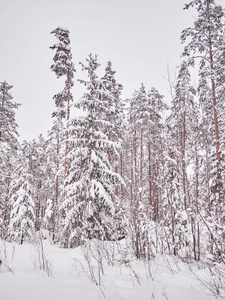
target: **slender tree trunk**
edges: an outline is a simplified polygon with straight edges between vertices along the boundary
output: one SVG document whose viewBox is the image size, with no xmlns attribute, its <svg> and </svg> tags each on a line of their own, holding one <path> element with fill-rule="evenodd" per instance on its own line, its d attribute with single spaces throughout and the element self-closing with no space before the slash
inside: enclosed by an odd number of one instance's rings
<svg viewBox="0 0 225 300">
<path fill-rule="evenodd" d="M 186 149 L 186 126 L 185 122 L 186 122 L 185 118 L 185 114 L 184 112 L 183 127 L 182 133 L 181 137 L 183 137 L 181 140 L 181 148 L 182 166 L 182 173 L 183 186 L 184 202 L 184 206 L 185 212 L 187 209 L 187 204 L 186 187 L 186 159 L 185 155 Z"/>
<path fill-rule="evenodd" d="M 3 118 L 4 106 L 4 99 L 5 101 L 4 96 L 3 94 L 1 108 L 2 116 L 0 116 L 2 118 Z M 0 143 L 2 140 L 2 124 L 3 126 L 2 121 L 0 118 Z"/>
<path fill-rule="evenodd" d="M 136 134 L 136 130 L 135 128 L 134 133 L 133 142 L 131 146 L 132 147 L 131 166 L 132 164 L 131 173 L 131 203 L 133 220 L 134 232 L 134 244 L 136 257 L 138 258 L 140 257 L 139 246 L 139 239 L 138 220 L 138 213 L 137 194 L 137 159 Z"/>
<path fill-rule="evenodd" d="M 173 198 L 172 194 L 173 194 L 172 182 L 171 181 L 170 197 L 171 197 L 170 204 L 171 219 L 172 235 L 173 250 L 173 254 L 176 255 L 177 255 L 177 252 L 175 242 L 175 224 L 174 215 L 173 202 Z"/>
<path fill-rule="evenodd" d="M 67 100 L 67 123 L 66 128 L 67 126 L 66 131 L 66 140 L 65 157 L 65 175 L 64 173 L 65 178 L 67 177 L 69 172 L 68 167 L 68 161 L 67 159 L 69 143 L 69 127 L 70 111 L 70 81 L 69 68 L 68 71 L 68 75 L 67 73 L 68 81 L 68 86 L 67 97 L 68 95 Z"/>
<path fill-rule="evenodd" d="M 151 152 L 150 143 L 149 141 L 148 148 L 148 171 L 149 187 L 149 197 L 150 211 L 152 208 L 152 188 L 151 173 Z"/>
<path fill-rule="evenodd" d="M 9 196 L 10 180 L 10 175 L 7 176 L 9 177 L 5 180 L 7 181 L 6 184 L 7 187 L 5 200 L 4 203 L 5 201 L 4 206 L 4 223 L 7 224 L 8 224 L 10 217 L 9 218 L 10 213 L 9 208 Z"/>
<path fill-rule="evenodd" d="M 157 183 L 157 168 L 156 163 L 157 165 L 156 156 L 156 142 L 155 125 L 155 110 L 154 113 L 154 119 L 153 136 L 153 198 L 154 212 L 153 217 L 155 221 L 158 219 L 158 204 Z"/>
<path fill-rule="evenodd" d="M 56 208 L 58 205 L 58 201 L 59 187 L 59 178 L 58 174 L 59 168 L 59 120 L 56 122 L 58 122 L 57 127 L 57 150 L 56 161 L 57 159 L 56 164 L 56 173 L 57 171 L 56 178 L 56 193 L 55 204 Z"/>
<path fill-rule="evenodd" d="M 54 206 L 53 229 L 53 234 L 52 238 L 53 242 L 55 241 L 55 237 L 57 232 L 58 232 L 58 211 L 59 193 L 59 174 L 58 176 L 59 168 L 59 149 L 60 145 L 59 138 L 60 134 L 59 123 L 60 122 L 58 118 L 57 123 L 57 133 L 56 158 L 56 175 L 55 192 L 55 201 Z"/>
<path fill-rule="evenodd" d="M 211 209 L 210 192 L 210 186 L 209 181 L 210 183 L 210 178 L 209 161 L 209 142 L 208 133 L 209 132 L 205 131 L 204 138 L 205 153 L 206 157 L 205 156 L 206 164 L 206 180 L 207 186 L 206 197 L 208 206 L 208 210 L 210 213 Z M 209 124 L 208 112 L 207 115 L 207 124 Z"/>
<path fill-rule="evenodd" d="M 118 196 L 119 194 L 118 190 L 118 186 L 116 186 L 115 189 L 115 195 Z M 115 169 L 115 173 L 118 173 L 118 167 L 116 164 Z"/>
<path fill-rule="evenodd" d="M 199 260 L 200 254 L 200 237 L 199 226 L 199 222 L 197 223 L 196 219 L 197 218 L 192 218 L 192 226 L 193 244 L 194 258 L 196 261 Z M 195 148 L 195 194 L 194 199 L 196 208 L 198 213 L 198 209 L 199 191 L 199 162 L 197 146 L 197 140 L 194 142 L 196 143 Z M 196 222 L 197 224 L 196 226 Z M 196 215 L 197 217 L 197 214 Z"/>
<path fill-rule="evenodd" d="M 108 161 L 110 164 L 111 160 L 110 153 L 108 153 Z M 110 140 L 110 136 L 109 131 L 108 129 L 108 142 Z"/>
<path fill-rule="evenodd" d="M 194 259 L 196 261 L 197 261 L 197 257 L 196 244 L 196 235 L 195 230 L 196 232 L 195 228 L 196 229 L 194 225 L 195 224 L 195 220 L 192 220 L 191 225 L 192 230 L 193 244 Z"/>
<path fill-rule="evenodd" d="M 131 173 L 130 177 L 131 175 L 130 182 L 130 195 L 131 201 L 132 213 L 133 211 L 133 183 L 134 179 L 133 170 L 133 151 L 132 149 L 131 158 Z M 131 146 L 132 148 L 132 143 Z"/>
<path fill-rule="evenodd" d="M 131 156 L 130 167 L 131 165 L 130 174 L 130 205 L 131 217 L 133 222 L 134 228 L 135 226 L 135 222 L 136 222 L 135 218 L 134 207 L 133 190 L 134 175 L 133 166 L 134 168 L 133 163 L 134 156 L 133 151 L 133 144 L 131 141 Z M 135 245 L 135 238 L 132 233 L 132 241 Z"/>
<path fill-rule="evenodd" d="M 122 152 L 121 150 L 120 157 L 120 173 L 122 179 L 123 177 L 123 157 Z M 123 186 L 121 183 L 121 198 L 124 199 L 124 195 Z"/>
<path fill-rule="evenodd" d="M 200 228 L 199 221 L 197 225 L 197 229 L 198 243 L 197 241 L 198 249 L 198 255 L 197 259 L 199 262 L 201 257 L 200 246 Z"/>
<path fill-rule="evenodd" d="M 220 163 L 220 154 L 219 149 L 220 151 L 219 137 L 218 120 L 216 108 L 217 102 L 216 103 L 215 87 L 215 83 L 213 78 L 211 78 L 212 93 L 213 101 L 213 112 L 214 118 L 215 136 L 216 150 L 217 164 L 217 168 L 219 171 Z M 210 63 L 211 71 L 215 70 L 214 69 L 213 64 L 212 53 L 211 38 L 210 40 Z"/>
<path fill-rule="evenodd" d="M 142 171 L 143 165 L 143 131 L 141 127 L 140 138 L 140 182 L 139 186 L 140 188 L 139 192 L 140 196 L 140 200 L 141 202 L 142 194 L 142 183 L 143 169 Z"/>
<path fill-rule="evenodd" d="M 138 220 L 138 200 L 137 193 L 138 195 L 137 187 L 138 189 L 137 176 L 137 152 L 136 129 L 135 127 L 134 138 L 134 182 L 135 186 L 134 197 L 134 213 L 135 219 L 134 223 L 135 229 L 135 244 L 136 252 L 136 256 L 138 259 L 140 254 L 139 251 L 139 237 Z"/>
<path fill-rule="evenodd" d="M 136 143 L 137 145 L 136 141 L 137 143 L 136 138 L 136 130 L 135 128 L 134 137 L 134 181 L 135 185 L 134 198 L 135 205 L 137 202 L 137 190 L 138 186 L 137 179 L 137 147 Z"/>
</svg>

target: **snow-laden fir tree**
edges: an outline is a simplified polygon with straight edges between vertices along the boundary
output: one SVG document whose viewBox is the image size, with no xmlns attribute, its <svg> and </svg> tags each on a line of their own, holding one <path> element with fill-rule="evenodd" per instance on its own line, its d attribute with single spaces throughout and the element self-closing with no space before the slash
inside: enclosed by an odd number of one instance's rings
<svg viewBox="0 0 225 300">
<path fill-rule="evenodd" d="M 177 163 L 176 171 L 179 184 L 177 185 L 178 189 L 178 193 L 180 196 L 179 203 L 180 201 L 179 207 L 183 210 L 187 210 L 188 206 L 189 206 L 187 192 L 187 168 L 189 163 L 187 153 L 190 142 L 191 137 L 192 113 L 192 109 L 194 98 L 194 88 L 190 85 L 191 78 L 190 73 L 188 69 L 187 63 L 184 61 L 181 65 L 179 71 L 175 88 L 175 93 L 173 101 L 172 99 L 171 113 L 168 119 L 168 123 L 170 132 L 174 145 L 174 149 L 176 157 Z"/>
<path fill-rule="evenodd" d="M 15 119 L 15 110 L 21 105 L 13 101 L 13 98 L 10 92 L 12 88 L 11 84 L 10 86 L 6 81 L 0 83 L 0 142 L 6 142 L 12 146 L 14 147 L 19 145 L 17 139 L 18 135 L 17 128 L 18 126 Z"/>
<path fill-rule="evenodd" d="M 146 132 L 146 127 L 151 122 L 151 118 L 148 113 L 152 109 L 149 105 L 146 91 L 144 85 L 142 84 L 140 89 L 134 92 L 133 97 L 129 99 L 128 124 L 129 131 L 126 136 L 127 140 L 127 148 L 126 163 L 129 160 L 127 171 L 128 172 L 126 182 L 129 187 L 129 194 L 128 194 L 130 205 L 129 209 L 130 213 L 130 227 L 133 247 L 137 258 L 143 256 L 142 237 L 141 228 L 143 230 L 142 221 L 146 220 L 145 216 L 149 213 L 149 203 L 145 203 L 143 207 L 143 194 L 147 195 L 146 191 L 147 187 L 143 182 L 143 170 L 144 166 L 143 161 L 143 146 L 144 144 L 143 137 Z"/>
<path fill-rule="evenodd" d="M 58 206 L 59 202 L 63 201 L 64 175 L 63 160 L 64 162 L 64 147 L 62 147 L 64 139 L 63 120 L 58 118 L 54 120 L 53 125 L 51 129 L 48 133 L 46 148 L 46 154 L 47 158 L 46 167 L 48 189 L 48 193 L 46 198 L 47 202 L 46 205 L 46 209 L 44 213 L 44 228 L 48 230 L 51 237 L 54 242 L 58 239 L 59 223 Z"/>
<path fill-rule="evenodd" d="M 191 77 L 188 69 L 187 62 L 183 61 L 179 69 L 177 80 L 174 90 L 174 96 L 172 100 L 171 112 L 167 120 L 169 141 L 168 143 L 170 148 L 171 148 L 167 155 L 169 173 L 166 175 L 169 176 L 168 188 L 167 192 L 171 195 L 168 195 L 167 202 L 169 209 L 166 214 L 168 219 L 169 229 L 168 238 L 173 240 L 171 242 L 174 254 L 177 254 L 182 247 L 185 248 L 187 243 L 191 244 L 189 240 L 191 233 L 191 221 L 188 217 L 187 213 L 191 206 L 192 201 L 190 198 L 190 193 L 188 184 L 189 180 L 187 172 L 187 168 L 191 165 L 195 165 L 196 152 L 189 155 L 192 150 L 192 148 L 198 145 L 192 143 L 193 138 L 197 129 L 193 127 L 195 119 L 193 113 L 195 91 L 191 84 Z M 194 207 L 193 212 L 196 211 Z M 193 215 L 193 222 L 195 219 Z"/>
<path fill-rule="evenodd" d="M 49 190 L 48 180 L 49 180 L 47 171 L 46 142 L 43 136 L 41 134 L 38 138 L 31 141 L 30 142 L 24 141 L 21 146 L 22 154 L 24 159 L 27 163 L 28 171 L 31 176 L 32 180 L 30 183 L 32 186 L 32 198 L 34 202 L 35 206 L 35 228 L 37 231 L 40 230 L 42 224 L 42 220 L 45 208 L 46 202 L 46 198 L 48 198 Z"/>
<path fill-rule="evenodd" d="M 123 178 L 123 171 L 124 165 L 123 156 L 124 158 L 123 149 L 124 133 L 125 123 L 124 102 L 121 98 L 121 93 L 123 86 L 116 81 L 115 74 L 116 73 L 112 68 L 112 64 L 109 60 L 105 69 L 105 73 L 101 80 L 101 88 L 103 91 L 102 97 L 104 98 L 104 103 L 108 106 L 104 108 L 106 113 L 102 112 L 101 119 L 107 121 L 109 125 L 107 126 L 103 123 L 102 131 L 108 136 L 108 140 L 116 142 L 120 145 L 119 153 L 114 149 L 108 153 L 108 160 L 113 170 L 117 173 Z M 125 208 L 124 193 L 125 191 L 123 182 L 120 186 L 116 186 L 115 191 L 118 200 L 116 204 L 117 210 L 117 216 L 122 215 L 121 220 L 125 218 L 125 211 L 127 211 Z M 123 227 L 122 223 L 120 227 Z"/>
<path fill-rule="evenodd" d="M 10 92 L 13 87 L 4 81 L 0 83 L 0 230 L 2 238 L 7 238 L 7 228 L 9 223 L 10 209 L 10 205 L 9 201 L 11 190 L 11 185 L 13 177 L 15 173 L 17 150 L 19 148 L 17 126 L 18 128 L 15 117 L 19 104 L 13 101 L 13 98 Z"/>
<path fill-rule="evenodd" d="M 55 225 L 56 227 L 55 220 L 55 210 L 54 199 L 48 199 L 46 203 L 46 207 L 43 219 L 43 227 L 50 235 L 51 241 L 54 242 L 55 240 Z"/>
<path fill-rule="evenodd" d="M 112 63 L 108 62 L 106 67 L 104 76 L 101 79 L 101 87 L 104 92 L 102 96 L 104 98 L 104 102 L 107 107 L 104 111 L 101 112 L 101 119 L 106 120 L 111 125 L 107 126 L 103 125 L 102 131 L 108 135 L 108 139 L 117 142 L 121 142 L 123 138 L 123 134 L 121 131 L 121 127 L 123 123 L 124 116 L 123 109 L 123 104 L 121 98 L 120 99 L 122 89 L 123 89 L 122 85 L 117 83 L 114 75 L 116 72 L 112 70 Z M 109 156 L 109 160 L 111 160 L 111 156 Z"/>
<path fill-rule="evenodd" d="M 113 171 L 108 154 L 115 156 L 118 151 L 118 142 L 108 139 L 108 132 L 111 132 L 112 138 L 114 134 L 114 126 L 108 119 L 108 115 L 112 115 L 115 109 L 109 105 L 108 100 L 110 91 L 104 88 L 105 86 L 99 78 L 96 72 L 99 66 L 96 56 L 90 54 L 86 60 L 87 64 L 82 64 L 82 69 L 88 73 L 88 81 L 79 80 L 86 86 L 87 91 L 81 99 L 75 105 L 84 111 L 86 115 L 74 119 L 71 126 L 72 147 L 73 151 L 70 152 L 68 157 L 70 162 L 70 173 L 66 179 L 65 190 L 65 200 L 61 205 L 61 211 L 63 218 L 62 231 L 61 229 L 64 246 L 73 246 L 81 243 L 82 239 L 86 238 L 90 239 L 94 238 L 103 239 L 117 239 L 120 234 L 119 230 L 119 221 L 116 215 L 116 205 L 117 197 L 115 193 L 115 188 L 120 182 L 120 176 Z"/>
<path fill-rule="evenodd" d="M 0 237 L 3 239 L 7 239 L 8 235 L 8 228 L 10 217 L 10 212 L 11 208 L 10 201 L 11 193 L 13 193 L 13 189 L 12 185 L 13 179 L 17 174 L 16 170 L 17 164 L 17 158 L 16 160 L 17 151 L 14 150 L 16 149 L 12 149 L 8 143 L 2 143 L 4 142 L 0 143 Z"/>
<path fill-rule="evenodd" d="M 149 90 L 147 94 L 148 100 L 148 105 L 152 111 L 148 111 L 148 115 L 151 117 L 148 128 L 147 135 L 147 143 L 148 147 L 151 146 L 148 150 L 148 167 L 150 174 L 149 180 L 151 180 L 151 187 L 150 200 L 152 207 L 152 216 L 153 220 L 161 220 L 161 209 L 163 189 L 164 183 L 162 179 L 163 175 L 164 156 L 163 149 L 165 149 L 164 136 L 164 119 L 166 112 L 168 108 L 164 100 L 164 96 L 160 94 L 158 90 L 153 87 Z"/>
<path fill-rule="evenodd" d="M 11 240 L 18 242 L 22 245 L 24 241 L 30 241 L 34 238 L 35 232 L 35 211 L 34 213 L 35 206 L 33 198 L 33 180 L 32 176 L 29 172 L 29 166 L 27 160 L 23 160 L 21 155 L 20 159 L 17 172 L 18 176 L 14 178 L 13 183 L 14 192 L 11 197 L 10 202 L 12 208 L 10 213 L 9 234 Z"/>
</svg>

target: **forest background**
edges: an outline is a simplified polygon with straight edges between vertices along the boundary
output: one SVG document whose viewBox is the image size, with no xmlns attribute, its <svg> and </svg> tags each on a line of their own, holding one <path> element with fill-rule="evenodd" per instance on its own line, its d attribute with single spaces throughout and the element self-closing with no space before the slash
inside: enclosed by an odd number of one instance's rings
<svg viewBox="0 0 225 300">
<path fill-rule="evenodd" d="M 67 28 L 57 27 L 51 31 L 54 41 L 49 45 L 52 61 L 49 67 L 55 77 L 55 81 L 59 83 L 57 93 L 52 95 L 54 106 L 52 110 L 52 124 L 46 137 L 41 135 L 31 141 L 19 142 L 16 115 L 19 104 L 13 100 L 12 86 L 5 81 L 1 81 L 0 92 L 0 185 L 1 189 L 0 202 L 0 215 L 1 239 L 7 241 L 15 241 L 19 243 L 32 242 L 37 232 L 41 232 L 53 242 L 67 248 L 72 248 L 84 245 L 90 240 L 109 241 L 119 241 L 125 239 L 127 248 L 138 259 L 149 261 L 158 253 L 174 255 L 186 260 L 201 261 L 208 264 L 224 264 L 224 241 L 225 237 L 224 228 L 225 213 L 224 202 L 225 193 L 224 182 L 224 114 L 225 64 L 224 9 L 213 0 L 195 0 L 184 6 L 185 12 L 194 11 L 196 16 L 189 26 L 181 31 L 182 59 L 175 78 L 167 76 L 171 99 L 170 104 L 155 86 L 146 89 L 144 82 L 127 98 L 122 97 L 123 86 L 117 79 L 112 62 L 108 61 L 100 73 L 100 60 L 97 54 L 88 54 L 82 62 L 76 63 L 72 54 L 71 34 Z M 75 82 L 82 86 L 83 94 L 78 98 L 76 94 Z M 83 75 L 77 82 L 76 73 L 78 67 Z M 195 85 L 191 74 L 194 73 Z"/>
</svg>

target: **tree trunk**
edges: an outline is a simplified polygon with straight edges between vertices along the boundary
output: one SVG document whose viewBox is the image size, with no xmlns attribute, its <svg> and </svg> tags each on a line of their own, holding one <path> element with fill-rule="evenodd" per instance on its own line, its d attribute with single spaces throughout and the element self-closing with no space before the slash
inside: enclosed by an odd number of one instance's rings
<svg viewBox="0 0 225 300">
<path fill-rule="evenodd" d="M 68 71 L 68 75 L 67 73 L 68 81 L 68 90 L 67 107 L 67 123 L 66 128 L 67 126 L 66 131 L 66 140 L 65 157 L 65 175 L 64 173 L 65 178 L 67 177 L 69 173 L 68 166 L 67 156 L 68 154 L 69 132 L 69 127 L 70 111 L 70 81 L 69 68 Z"/>
<path fill-rule="evenodd" d="M 57 174 L 56 175 L 56 192 L 55 205 L 57 208 L 58 204 L 58 198 L 59 182 L 58 172 L 59 170 L 59 120 L 56 122 L 58 122 L 57 131 L 57 151 L 56 160 L 57 158 L 56 166 L 56 170 Z"/>
<path fill-rule="evenodd" d="M 158 219 L 158 193 L 157 188 L 158 190 L 157 183 L 157 168 L 156 151 L 156 140 L 155 123 L 155 110 L 154 112 L 154 119 L 153 136 L 153 202 L 154 208 L 153 206 L 154 211 L 153 213 L 153 217 L 155 221 Z"/>
<path fill-rule="evenodd" d="M 120 173 L 122 179 L 123 177 L 123 160 L 122 151 L 120 154 Z M 124 197 L 123 186 L 121 183 L 121 197 L 123 200 Z"/>
<path fill-rule="evenodd" d="M 1 117 L 0 115 L 1 119 L 3 117 L 4 105 L 4 99 L 5 101 L 4 96 L 3 94 L 1 107 L 2 115 Z M 2 121 L 0 118 L 0 143 L 2 140 L 2 124 L 3 126 Z"/>
<path fill-rule="evenodd" d="M 143 171 L 142 169 L 143 165 L 143 132 L 141 127 L 140 137 L 141 141 L 140 139 L 140 179 L 139 188 L 140 200 L 141 202 L 142 194 L 142 179 L 143 173 L 142 175 Z"/>
<path fill-rule="evenodd" d="M 115 195 L 118 196 L 119 194 L 118 190 L 118 186 L 116 186 L 115 189 Z M 115 169 L 115 173 L 118 173 L 118 167 L 116 164 Z"/>
<path fill-rule="evenodd" d="M 108 153 L 108 161 L 110 164 L 111 160 L 110 153 Z M 108 142 L 110 139 L 110 135 L 108 130 Z"/>
<path fill-rule="evenodd" d="M 186 122 L 185 118 L 185 114 L 184 112 L 183 125 L 183 129 L 181 133 L 181 150 L 182 168 L 182 174 L 183 186 L 184 202 L 184 206 L 185 212 L 187 209 L 187 204 L 186 187 L 186 163 L 185 159 L 186 159 L 185 155 L 186 147 L 186 126 L 185 122 Z"/>
<path fill-rule="evenodd" d="M 149 179 L 148 177 L 149 183 L 149 197 L 150 211 L 152 207 L 152 189 L 151 174 L 151 154 L 150 143 L 149 141 L 148 148 L 148 175 Z"/>
</svg>

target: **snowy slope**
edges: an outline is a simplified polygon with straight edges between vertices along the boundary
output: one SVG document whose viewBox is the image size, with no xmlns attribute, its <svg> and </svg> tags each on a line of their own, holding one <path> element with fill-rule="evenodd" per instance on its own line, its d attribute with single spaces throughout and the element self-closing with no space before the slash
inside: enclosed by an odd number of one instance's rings
<svg viewBox="0 0 225 300">
<path fill-rule="evenodd" d="M 50 245 L 45 239 L 44 244 L 44 252 L 39 252 L 42 247 L 28 244 L 22 245 L 4 243 L 0 241 L 0 256 L 4 261 L 0 268 L 0 300 L 50 300 L 48 299 L 60 300 L 64 299 L 69 300 L 88 300 L 103 299 L 120 300 L 124 299 L 139 300 L 149 300 L 153 299 L 162 300 L 211 300 L 217 298 L 209 295 L 209 291 L 203 287 L 186 265 L 173 258 L 164 256 L 157 255 L 153 261 L 148 265 L 134 259 L 128 254 L 124 255 L 123 248 L 120 244 L 102 244 L 93 241 L 89 248 L 63 249 L 55 245 Z M 49 272 L 39 269 L 42 254 L 44 254 L 49 265 L 47 269 Z M 196 269 L 196 272 L 203 273 L 207 271 Z"/>
</svg>

